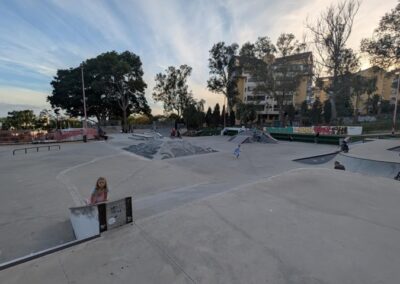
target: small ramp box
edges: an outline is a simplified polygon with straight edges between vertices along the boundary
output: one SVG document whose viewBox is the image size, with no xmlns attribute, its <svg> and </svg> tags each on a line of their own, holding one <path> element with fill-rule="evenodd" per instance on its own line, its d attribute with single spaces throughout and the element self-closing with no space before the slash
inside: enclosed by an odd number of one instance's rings
<svg viewBox="0 0 400 284">
<path fill-rule="evenodd" d="M 133 222 L 132 209 L 132 197 L 127 197 L 119 200 L 77 207 L 70 208 L 70 219 L 77 240 L 80 240 L 98 235 L 102 232 L 108 230 Z"/>
</svg>

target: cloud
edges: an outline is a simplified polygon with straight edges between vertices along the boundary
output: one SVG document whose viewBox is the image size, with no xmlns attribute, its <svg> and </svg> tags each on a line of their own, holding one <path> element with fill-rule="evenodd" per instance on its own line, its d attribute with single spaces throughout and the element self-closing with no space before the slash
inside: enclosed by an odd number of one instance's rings
<svg viewBox="0 0 400 284">
<path fill-rule="evenodd" d="M 9 112 L 14 111 L 31 110 L 37 115 L 44 109 L 47 107 L 39 107 L 35 105 L 23 104 L 10 104 L 0 103 L 0 117 L 7 117 L 8 113 Z"/>
<path fill-rule="evenodd" d="M 15 104 L 25 104 L 43 107 L 48 105 L 46 99 L 49 94 L 44 92 L 34 91 L 30 89 L 18 88 L 16 87 L 0 86 L 0 103 Z"/>
<path fill-rule="evenodd" d="M 260 36 L 269 36 L 274 43 L 281 32 L 292 32 L 299 40 L 306 31 L 305 24 L 307 16 L 311 20 L 315 19 L 333 2 L 329 0 L 284 0 L 280 1 L 264 0 L 214 0 L 195 1 L 173 0 L 128 1 L 110 0 L 83 1 L 73 0 L 25 1 L 0 1 L 0 10 L 2 14 L 0 21 L 0 63 L 1 67 L 0 94 L 0 102 L 12 103 L 16 100 L 20 103 L 30 104 L 32 100 L 36 103 L 46 104 L 44 95 L 38 95 L 40 89 L 47 90 L 52 77 L 57 70 L 77 66 L 82 61 L 107 51 L 114 50 L 120 51 L 129 50 L 137 54 L 141 57 L 148 87 L 146 94 L 154 113 L 162 111 L 162 107 L 151 100 L 151 93 L 155 74 L 163 71 L 169 66 L 190 65 L 193 69 L 189 84 L 197 99 L 204 98 L 210 106 L 223 102 L 223 96 L 210 93 L 206 88 L 206 83 L 209 76 L 208 63 L 209 51 L 213 44 L 223 40 L 228 44 L 235 42 L 241 45 L 247 41 L 253 42 Z M 361 39 L 371 36 L 381 17 L 396 6 L 398 0 L 369 0 L 363 2 L 355 19 L 353 31 L 348 43 L 349 47 L 357 50 Z M 12 96 L 3 96 L 7 84 L 22 87 Z M 13 76 L 4 79 L 7 72 Z"/>
</svg>

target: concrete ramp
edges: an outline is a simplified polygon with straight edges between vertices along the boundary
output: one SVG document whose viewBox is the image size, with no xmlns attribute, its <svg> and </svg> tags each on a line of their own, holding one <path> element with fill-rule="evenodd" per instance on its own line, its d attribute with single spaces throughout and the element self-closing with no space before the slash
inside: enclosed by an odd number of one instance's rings
<svg viewBox="0 0 400 284">
<path fill-rule="evenodd" d="M 233 142 L 237 144 L 246 143 L 278 143 L 278 141 L 272 137 L 269 133 L 265 133 L 260 131 L 248 130 L 243 130 L 238 134 L 230 138 L 229 141 Z"/>
<path fill-rule="evenodd" d="M 121 226 L 133 222 L 132 209 L 132 197 L 127 197 L 119 200 L 91 205 L 70 208 L 70 218 L 76 238 L 76 240 L 69 242 L 43 250 L 15 259 L 0 264 L 0 271 L 41 257 L 46 255 L 51 254 L 96 238 L 99 237 L 101 232 Z"/>
<path fill-rule="evenodd" d="M 379 176 L 394 179 L 394 178 L 400 170 L 400 163 L 391 162 L 387 161 L 381 161 L 369 159 L 360 158 L 351 156 L 341 153 L 337 158 L 338 161 L 345 166 L 346 170 L 359 173 L 366 175 L 373 176 Z"/>
<path fill-rule="evenodd" d="M 87 238 L 100 234 L 100 229 L 98 211 L 98 207 L 95 205 L 86 206 L 70 208 L 70 219 L 74 232 L 75 236 L 77 240 L 81 240 Z"/>
<path fill-rule="evenodd" d="M 94 236 L 104 231 L 118 227 L 133 221 L 132 210 L 132 197 L 126 197 L 126 198 L 114 201 L 101 203 L 97 204 L 70 208 L 70 218 L 75 235 L 78 240 Z"/>
<path fill-rule="evenodd" d="M 243 135 L 236 135 L 229 139 L 229 141 L 235 143 L 235 144 L 250 143 L 251 138 L 252 138 L 251 136 Z"/>
<path fill-rule="evenodd" d="M 277 140 L 270 135 L 269 133 L 263 132 L 260 138 L 261 138 L 262 141 L 260 142 L 269 143 L 278 143 L 278 140 Z"/>
</svg>

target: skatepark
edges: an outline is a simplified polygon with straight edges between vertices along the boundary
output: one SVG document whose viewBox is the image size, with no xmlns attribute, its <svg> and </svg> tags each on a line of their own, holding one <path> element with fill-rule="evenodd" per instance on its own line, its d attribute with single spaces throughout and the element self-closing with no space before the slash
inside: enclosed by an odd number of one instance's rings
<svg viewBox="0 0 400 284">
<path fill-rule="evenodd" d="M 399 140 L 378 140 L 351 145 L 349 153 L 338 153 L 339 146 L 308 143 L 289 142 L 267 143 L 242 143 L 239 160 L 233 156 L 233 150 L 237 145 L 226 136 L 184 137 L 181 141 L 164 138 L 163 144 L 153 143 L 158 150 L 150 156 L 136 154 L 150 142 L 135 138 L 130 134 L 113 134 L 108 141 L 101 141 L 62 143 L 60 150 L 11 154 L 14 149 L 26 146 L 4 146 L 0 147 L 2 191 L 0 223 L 3 227 L 0 239 L 0 262 L 4 263 L 75 240 L 69 217 L 69 208 L 84 205 L 99 175 L 106 177 L 110 188 L 110 200 L 133 196 L 133 223 L 103 233 L 98 238 L 1 270 L 0 283 L 261 283 L 396 283 L 400 276 L 400 227 L 399 214 L 400 192 L 399 181 L 392 179 L 400 169 Z M 333 170 L 334 160 L 339 161 L 346 167 L 346 171 Z M 185 150 L 174 150 L 175 146 Z"/>
</svg>

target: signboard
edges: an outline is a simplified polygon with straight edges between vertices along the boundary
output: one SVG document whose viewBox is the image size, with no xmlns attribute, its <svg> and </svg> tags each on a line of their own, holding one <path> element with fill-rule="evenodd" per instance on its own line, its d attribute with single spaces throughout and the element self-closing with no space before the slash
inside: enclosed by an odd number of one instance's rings
<svg viewBox="0 0 400 284">
<path fill-rule="evenodd" d="M 101 232 L 121 226 L 125 224 L 133 222 L 132 211 L 132 202 L 131 197 L 127 197 L 127 198 L 115 201 L 104 203 L 98 204 L 99 218 L 99 227 Z"/>
<path fill-rule="evenodd" d="M 104 231 L 111 229 L 133 222 L 132 209 L 132 197 L 127 197 L 123 199 L 91 205 L 70 208 L 70 220 L 77 240 L 88 238 L 99 234 Z"/>
</svg>

